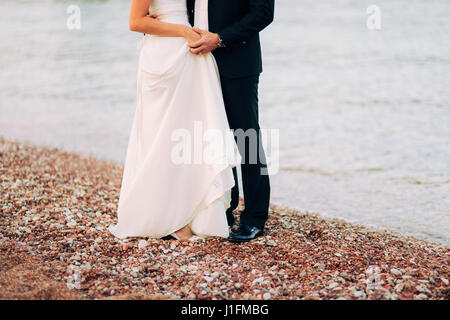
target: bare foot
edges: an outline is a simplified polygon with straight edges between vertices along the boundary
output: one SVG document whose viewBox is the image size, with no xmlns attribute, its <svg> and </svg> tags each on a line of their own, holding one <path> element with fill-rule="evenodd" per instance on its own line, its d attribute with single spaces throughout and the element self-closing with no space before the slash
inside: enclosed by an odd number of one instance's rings
<svg viewBox="0 0 450 320">
<path fill-rule="evenodd" d="M 186 226 L 175 232 L 175 233 L 180 239 L 181 240 L 189 240 L 193 235 L 191 230 L 187 224 Z"/>
</svg>

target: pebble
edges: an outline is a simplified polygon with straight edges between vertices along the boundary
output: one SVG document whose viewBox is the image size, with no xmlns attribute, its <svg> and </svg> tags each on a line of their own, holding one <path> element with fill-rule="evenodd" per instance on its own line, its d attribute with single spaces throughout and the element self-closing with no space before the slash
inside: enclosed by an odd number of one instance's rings
<svg viewBox="0 0 450 320">
<path fill-rule="evenodd" d="M 257 284 L 261 284 L 264 283 L 265 280 L 264 277 L 259 277 L 261 278 L 257 278 L 253 280 L 252 284 L 253 286 Z"/>
<path fill-rule="evenodd" d="M 425 287 L 421 285 L 417 286 L 416 285 L 416 290 L 423 293 L 429 292 L 429 290 Z"/>
<path fill-rule="evenodd" d="M 391 270 L 390 270 L 392 274 L 399 276 L 402 275 L 402 272 L 399 270 L 395 268 L 391 268 Z"/>
<path fill-rule="evenodd" d="M 146 240 L 140 240 L 138 243 L 138 247 L 139 249 L 143 249 L 143 248 L 147 247 L 148 244 Z"/>
<path fill-rule="evenodd" d="M 340 283 L 334 282 L 328 285 L 328 289 L 332 289 L 340 285 L 338 284 Z"/>
<path fill-rule="evenodd" d="M 326 270 L 325 269 L 325 264 L 323 263 L 318 263 L 313 266 L 322 271 Z"/>
</svg>

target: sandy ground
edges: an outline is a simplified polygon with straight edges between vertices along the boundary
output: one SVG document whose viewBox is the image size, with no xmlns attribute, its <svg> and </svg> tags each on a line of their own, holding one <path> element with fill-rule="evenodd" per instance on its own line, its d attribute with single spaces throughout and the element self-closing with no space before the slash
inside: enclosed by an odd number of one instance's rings
<svg viewBox="0 0 450 320">
<path fill-rule="evenodd" d="M 152 239 L 131 239 L 124 241 L 116 239 L 105 229 L 115 222 L 123 166 L 52 148 L 41 148 L 0 138 L 0 299 L 437 299 L 449 299 L 449 248 L 382 230 L 372 229 L 335 219 L 326 219 L 316 214 L 272 206 L 265 236 L 246 244 L 232 244 L 219 238 L 212 238 L 200 243 L 193 243 Z"/>
</svg>

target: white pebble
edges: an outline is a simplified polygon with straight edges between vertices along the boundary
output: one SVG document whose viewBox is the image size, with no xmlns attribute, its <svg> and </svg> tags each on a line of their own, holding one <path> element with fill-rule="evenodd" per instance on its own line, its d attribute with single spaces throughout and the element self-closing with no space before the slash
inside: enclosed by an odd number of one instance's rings
<svg viewBox="0 0 450 320">
<path fill-rule="evenodd" d="M 145 248 L 147 245 L 148 244 L 146 240 L 140 240 L 138 243 L 138 248 L 141 249 Z"/>
</svg>

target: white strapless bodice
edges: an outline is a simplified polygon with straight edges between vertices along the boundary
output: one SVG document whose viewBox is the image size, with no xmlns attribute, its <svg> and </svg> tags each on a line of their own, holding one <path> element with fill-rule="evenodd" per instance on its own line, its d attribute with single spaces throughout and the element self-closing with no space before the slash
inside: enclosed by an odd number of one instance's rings
<svg viewBox="0 0 450 320">
<path fill-rule="evenodd" d="M 158 20 L 166 22 L 189 25 L 188 17 L 187 12 L 186 0 L 153 0 L 149 8 L 150 14 L 158 16 Z"/>
<path fill-rule="evenodd" d="M 187 9 L 186 0 L 153 0 L 149 8 L 150 13 L 158 16 L 158 20 L 166 22 L 189 25 Z M 194 20 L 195 26 L 208 31 L 208 0 L 195 0 L 195 15 Z"/>
</svg>

